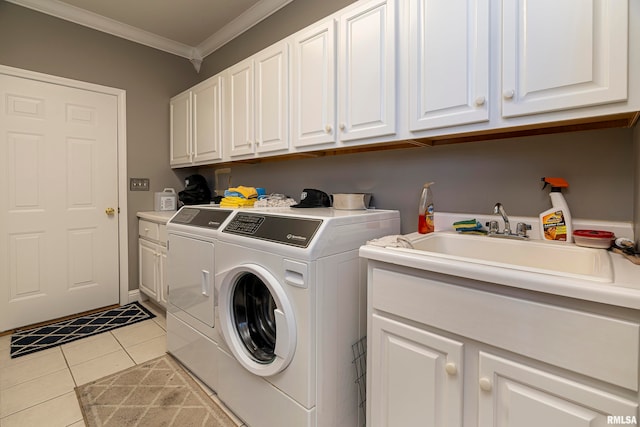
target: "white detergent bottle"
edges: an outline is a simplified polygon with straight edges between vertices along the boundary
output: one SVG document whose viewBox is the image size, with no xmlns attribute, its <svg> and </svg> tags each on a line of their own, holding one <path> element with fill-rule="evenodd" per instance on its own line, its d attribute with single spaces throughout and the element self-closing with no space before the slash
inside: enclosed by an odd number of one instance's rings
<svg viewBox="0 0 640 427">
<path fill-rule="evenodd" d="M 544 177 L 541 179 L 544 183 L 543 190 L 547 185 L 551 186 L 550 196 L 552 208 L 546 210 L 539 215 L 541 239 L 548 241 L 554 241 L 573 242 L 572 218 L 567 204 L 562 192 L 562 188 L 568 188 L 569 184 L 565 179 L 554 177 Z"/>
</svg>

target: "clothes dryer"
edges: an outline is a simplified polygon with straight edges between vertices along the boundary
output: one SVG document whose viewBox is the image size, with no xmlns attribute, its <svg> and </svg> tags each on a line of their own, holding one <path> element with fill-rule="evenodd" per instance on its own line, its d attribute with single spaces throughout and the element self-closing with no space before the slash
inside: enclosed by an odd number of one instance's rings
<svg viewBox="0 0 640 427">
<path fill-rule="evenodd" d="M 400 232 L 399 212 L 378 210 L 347 211 L 328 208 L 297 209 L 293 208 L 239 210 L 220 232 L 216 249 L 216 275 L 217 307 L 220 356 L 217 395 L 237 416 L 253 427 L 360 426 L 362 419 L 351 346 L 366 333 L 366 265 L 358 256 L 358 248 L 371 239 Z"/>
<path fill-rule="evenodd" d="M 167 351 L 175 357 L 187 368 L 213 390 L 217 388 L 217 368 L 219 335 L 217 329 L 215 311 L 215 290 L 214 281 L 216 270 L 215 253 L 217 249 L 217 241 L 218 229 L 232 216 L 233 210 L 221 209 L 210 205 L 184 206 L 167 224 L 168 239 L 167 250 L 167 276 L 168 290 L 167 321 Z"/>
</svg>

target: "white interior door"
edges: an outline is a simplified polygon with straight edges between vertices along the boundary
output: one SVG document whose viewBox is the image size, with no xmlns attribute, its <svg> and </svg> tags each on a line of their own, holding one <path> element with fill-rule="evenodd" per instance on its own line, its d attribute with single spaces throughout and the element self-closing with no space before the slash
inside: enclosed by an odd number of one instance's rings
<svg viewBox="0 0 640 427">
<path fill-rule="evenodd" d="M 118 212 L 118 101 L 116 96 L 32 79 L 0 74 L 0 209 L 0 331 L 6 330 L 109 305 L 119 303 Z"/>
</svg>

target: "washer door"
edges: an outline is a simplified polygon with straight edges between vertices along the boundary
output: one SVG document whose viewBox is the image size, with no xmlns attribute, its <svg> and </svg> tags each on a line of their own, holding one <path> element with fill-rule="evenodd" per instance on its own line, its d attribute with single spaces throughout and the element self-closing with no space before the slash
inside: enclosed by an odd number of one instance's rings
<svg viewBox="0 0 640 427">
<path fill-rule="evenodd" d="M 282 286 L 267 270 L 260 266 L 252 264 L 243 264 L 224 273 L 220 287 L 219 302 L 220 324 L 224 338 L 231 351 L 240 364 L 253 373 L 260 376 L 269 376 L 284 370 L 292 360 L 296 345 L 296 326 L 293 308 Z"/>
</svg>

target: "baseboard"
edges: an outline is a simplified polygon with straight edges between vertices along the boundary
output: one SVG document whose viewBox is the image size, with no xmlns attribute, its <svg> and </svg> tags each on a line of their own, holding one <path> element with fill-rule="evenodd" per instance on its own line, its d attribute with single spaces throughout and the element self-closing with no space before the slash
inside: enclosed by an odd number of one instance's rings
<svg viewBox="0 0 640 427">
<path fill-rule="evenodd" d="M 147 299 L 145 297 L 139 290 L 140 289 L 136 289 L 134 290 L 129 290 L 128 295 L 128 303 L 135 302 L 140 302 Z"/>
</svg>

